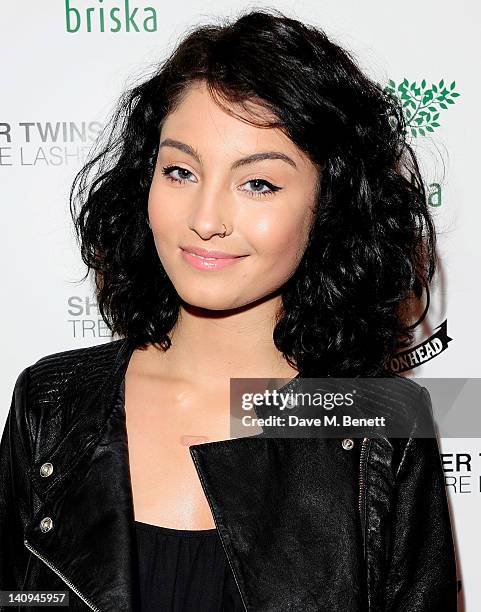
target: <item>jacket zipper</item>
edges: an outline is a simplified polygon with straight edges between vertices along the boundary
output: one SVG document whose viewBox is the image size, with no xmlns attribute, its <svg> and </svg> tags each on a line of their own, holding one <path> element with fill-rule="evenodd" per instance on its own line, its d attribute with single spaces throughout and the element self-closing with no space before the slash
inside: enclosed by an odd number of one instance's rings
<svg viewBox="0 0 481 612">
<path fill-rule="evenodd" d="M 359 510 L 361 522 L 363 539 L 364 543 L 364 557 L 365 555 L 365 500 L 365 490 L 366 486 L 365 477 L 365 467 L 364 460 L 369 446 L 370 440 L 369 438 L 363 438 L 360 455 L 359 489 Z"/>
<path fill-rule="evenodd" d="M 24 545 L 53 571 L 77 594 L 79 598 L 83 600 L 87 606 L 96 612 L 101 612 L 100 608 L 99 608 L 92 603 L 84 596 L 80 592 L 65 575 L 56 568 L 42 555 L 38 551 L 33 548 L 27 540 L 24 540 Z"/>
<path fill-rule="evenodd" d="M 242 591 L 240 588 L 231 560 L 224 542 L 222 537 L 221 537 L 217 522 L 212 506 L 211 501 L 208 495 L 202 478 L 195 459 L 191 451 L 189 451 L 193 460 L 198 475 L 212 514 L 216 528 L 218 532 L 221 543 L 233 576 L 239 593 L 241 598 L 244 609 L 248 612 L 247 605 L 246 605 Z"/>
</svg>

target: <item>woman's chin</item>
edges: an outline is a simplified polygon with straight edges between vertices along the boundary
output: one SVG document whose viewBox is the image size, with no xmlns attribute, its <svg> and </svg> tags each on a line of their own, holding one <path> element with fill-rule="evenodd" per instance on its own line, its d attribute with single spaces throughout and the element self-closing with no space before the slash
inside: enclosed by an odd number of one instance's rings
<svg viewBox="0 0 481 612">
<path fill-rule="evenodd" d="M 183 293 L 178 292 L 185 306 L 197 309 L 216 311 L 232 310 L 245 304 L 238 301 L 232 297 L 226 296 L 223 298 L 218 292 L 207 295 L 203 292 L 194 295 L 191 291 Z"/>
</svg>

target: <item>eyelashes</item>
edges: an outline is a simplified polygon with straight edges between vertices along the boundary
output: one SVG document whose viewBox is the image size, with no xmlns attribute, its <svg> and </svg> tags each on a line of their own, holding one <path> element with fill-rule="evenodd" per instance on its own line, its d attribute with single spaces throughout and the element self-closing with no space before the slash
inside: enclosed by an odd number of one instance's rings
<svg viewBox="0 0 481 612">
<path fill-rule="evenodd" d="M 271 195 L 276 195 L 276 192 L 282 189 L 282 188 L 272 184 L 264 179 L 254 178 L 243 184 L 254 183 L 263 185 L 267 187 L 267 190 L 263 191 L 255 191 L 243 190 L 252 197 L 261 197 Z M 174 183 L 182 184 L 190 181 L 186 177 L 176 178 L 170 174 L 174 171 L 178 171 L 186 173 L 188 175 L 193 174 L 188 170 L 176 165 L 162 166 L 162 174 L 169 180 Z"/>
</svg>

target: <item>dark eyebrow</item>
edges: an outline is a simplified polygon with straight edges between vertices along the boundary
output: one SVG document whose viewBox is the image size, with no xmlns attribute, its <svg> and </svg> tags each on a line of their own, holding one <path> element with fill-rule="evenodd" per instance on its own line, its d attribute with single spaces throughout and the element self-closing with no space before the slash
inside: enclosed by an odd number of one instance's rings
<svg viewBox="0 0 481 612">
<path fill-rule="evenodd" d="M 283 153 L 275 151 L 255 153 L 237 160 L 232 164 L 231 169 L 233 170 L 239 167 L 247 165 L 265 159 L 278 159 L 284 161 L 297 169 L 296 163 L 289 157 Z M 200 164 L 203 163 L 200 155 L 194 148 L 187 144 L 170 138 L 166 138 L 160 143 L 159 148 L 166 146 L 174 147 L 192 157 Z"/>
</svg>

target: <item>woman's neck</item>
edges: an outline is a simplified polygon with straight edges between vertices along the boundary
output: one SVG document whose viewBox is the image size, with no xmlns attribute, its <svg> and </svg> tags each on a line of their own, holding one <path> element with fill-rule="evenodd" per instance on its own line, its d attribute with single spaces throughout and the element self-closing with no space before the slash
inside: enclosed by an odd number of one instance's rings
<svg viewBox="0 0 481 612">
<path fill-rule="evenodd" d="M 188 306 L 182 307 L 178 321 L 170 336 L 172 344 L 166 352 L 153 346 L 149 346 L 151 365 L 160 375 L 208 384 L 216 381 L 220 381 L 235 377 L 276 378 L 292 378 L 297 374 L 297 370 L 288 364 L 274 344 L 272 335 L 275 324 L 275 315 L 280 305 L 280 298 L 276 297 L 259 303 L 252 307 L 245 307 L 228 311 L 206 311 Z"/>
</svg>

